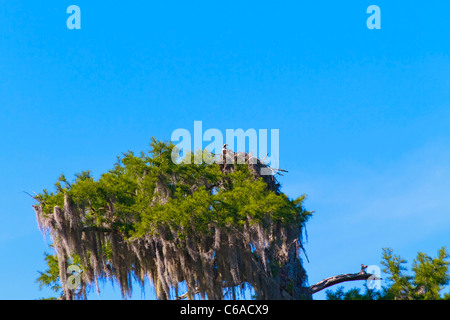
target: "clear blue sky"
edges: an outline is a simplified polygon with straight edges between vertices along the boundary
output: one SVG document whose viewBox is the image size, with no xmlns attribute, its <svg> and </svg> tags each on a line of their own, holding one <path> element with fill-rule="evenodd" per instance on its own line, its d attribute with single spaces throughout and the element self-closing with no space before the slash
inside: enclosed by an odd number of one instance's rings
<svg viewBox="0 0 450 320">
<path fill-rule="evenodd" d="M 146 150 L 151 137 L 166 140 L 177 127 L 193 130 L 193 121 L 202 120 L 204 129 L 280 129 L 280 166 L 290 172 L 280 179 L 285 193 L 292 197 L 307 193 L 306 207 L 316 213 L 307 226 L 308 240 L 306 245 L 309 261 L 304 260 L 310 284 L 332 275 L 359 271 L 360 264 L 380 264 L 382 247 L 389 247 L 407 259 L 409 267 L 418 250 L 434 256 L 442 245 L 449 245 L 450 225 L 450 46 L 448 17 L 450 10 L 449 1 L 309 1 L 95 1 L 3 1 L 0 5 L 0 229 L 0 299 L 35 299 L 50 294 L 40 290 L 35 282 L 38 270 L 44 270 L 43 252 L 48 249 L 36 223 L 32 199 L 23 193 L 51 189 L 60 173 L 72 178 L 74 173 L 90 169 L 96 177 L 111 168 L 118 155 L 127 150 Z M 68 30 L 66 8 L 74 3 L 81 8 L 81 30 Z M 381 30 L 368 30 L 366 8 L 373 3 L 381 8 Z M 106 286 L 104 298 L 120 298 L 120 293 Z M 133 298 L 142 298 L 138 288 Z"/>
</svg>

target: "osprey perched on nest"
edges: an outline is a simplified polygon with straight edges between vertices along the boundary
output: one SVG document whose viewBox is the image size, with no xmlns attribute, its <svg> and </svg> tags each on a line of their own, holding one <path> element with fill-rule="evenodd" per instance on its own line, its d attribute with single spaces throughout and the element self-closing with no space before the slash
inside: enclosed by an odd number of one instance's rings
<svg viewBox="0 0 450 320">
<path fill-rule="evenodd" d="M 232 150 L 228 150 L 227 148 L 228 144 L 224 144 L 222 148 L 222 164 L 224 165 L 228 164 L 232 164 L 234 159 L 234 153 Z"/>
<path fill-rule="evenodd" d="M 228 144 L 227 146 L 227 144 L 223 144 L 222 150 L 223 160 L 225 160 L 227 149 Z"/>
<path fill-rule="evenodd" d="M 257 157 L 253 156 L 253 152 L 249 153 L 245 152 L 236 152 L 236 153 L 229 149 L 227 149 L 228 144 L 223 144 L 222 149 L 222 155 L 220 163 L 221 169 L 225 172 L 233 172 L 235 169 L 235 164 L 247 164 L 250 170 L 254 175 L 255 178 L 262 178 L 267 184 L 269 188 L 277 193 L 279 193 L 280 184 L 278 182 L 275 177 L 275 173 L 284 172 L 288 172 L 285 170 L 276 168 L 272 168 L 264 163 L 264 159 L 262 160 L 258 159 Z"/>
</svg>

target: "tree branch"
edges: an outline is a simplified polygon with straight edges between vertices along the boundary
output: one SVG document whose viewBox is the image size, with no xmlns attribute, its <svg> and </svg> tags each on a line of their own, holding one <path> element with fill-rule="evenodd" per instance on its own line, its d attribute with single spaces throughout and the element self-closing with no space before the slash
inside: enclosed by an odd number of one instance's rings
<svg viewBox="0 0 450 320">
<path fill-rule="evenodd" d="M 366 272 L 365 270 L 367 266 L 362 264 L 360 272 L 358 273 L 343 274 L 327 278 L 311 286 L 310 285 L 310 289 L 311 295 L 331 286 L 344 282 L 362 280 L 367 280 L 370 278 L 374 280 L 381 280 L 381 278 L 376 277 L 372 274 Z M 189 293 L 187 292 L 175 298 L 178 300 L 182 300 L 188 298 Z M 199 290 L 197 288 L 190 294 L 194 295 L 199 293 Z"/>
<path fill-rule="evenodd" d="M 372 277 L 373 280 L 381 280 L 381 278 L 376 277 L 372 274 L 366 273 L 365 269 L 368 267 L 361 264 L 361 270 L 359 273 L 345 274 L 335 276 L 327 278 L 311 286 L 310 285 L 311 295 L 331 286 L 344 282 L 360 280 L 367 280 Z"/>
</svg>

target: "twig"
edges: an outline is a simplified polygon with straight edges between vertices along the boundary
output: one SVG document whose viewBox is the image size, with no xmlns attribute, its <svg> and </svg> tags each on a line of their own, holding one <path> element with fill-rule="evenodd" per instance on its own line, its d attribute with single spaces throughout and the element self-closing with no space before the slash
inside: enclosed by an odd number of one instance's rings
<svg viewBox="0 0 450 320">
<path fill-rule="evenodd" d="M 28 195 L 35 200 L 39 200 L 35 198 L 37 197 L 32 196 L 30 193 L 29 193 L 25 191 L 23 191 L 24 193 Z"/>
</svg>

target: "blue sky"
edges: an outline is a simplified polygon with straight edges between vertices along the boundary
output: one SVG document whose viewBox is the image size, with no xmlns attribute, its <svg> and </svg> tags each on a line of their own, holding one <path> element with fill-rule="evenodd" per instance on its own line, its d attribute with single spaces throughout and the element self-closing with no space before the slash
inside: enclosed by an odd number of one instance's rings
<svg viewBox="0 0 450 320">
<path fill-rule="evenodd" d="M 0 6 L 0 197 L 0 299 L 34 299 L 51 294 L 40 290 L 35 282 L 38 270 L 44 270 L 43 252 L 48 249 L 36 223 L 31 198 L 23 193 L 51 189 L 60 173 L 72 178 L 74 173 L 90 169 L 96 177 L 111 168 L 118 155 L 127 150 L 147 150 L 151 136 L 167 141 L 177 127 L 192 130 L 194 121 L 203 121 L 203 129 L 280 129 L 280 167 L 290 171 L 279 179 L 289 197 L 308 194 L 306 208 L 316 212 L 307 226 L 308 240 L 306 245 L 309 261 L 304 260 L 310 284 L 332 275 L 359 271 L 360 264 L 379 265 L 383 247 L 391 247 L 411 264 L 418 250 L 435 256 L 438 249 L 449 244 L 450 224 L 450 110 L 448 1 L 373 1 L 317 1 L 313 4 L 296 1 L 225 1 L 106 2 L 77 0 L 73 2 L 4 1 Z M 81 7 L 81 30 L 67 30 L 67 7 L 73 3 Z M 381 8 L 381 30 L 368 30 L 366 8 L 373 3 Z M 120 299 L 120 293 L 106 286 L 102 298 Z M 138 288 L 132 298 L 141 299 Z M 323 300 L 324 292 L 314 297 Z"/>
</svg>

